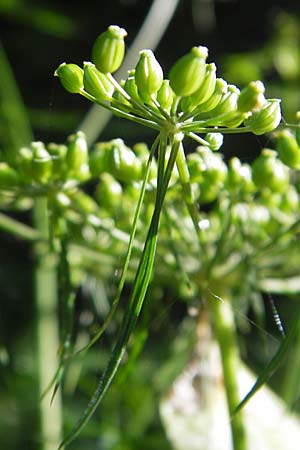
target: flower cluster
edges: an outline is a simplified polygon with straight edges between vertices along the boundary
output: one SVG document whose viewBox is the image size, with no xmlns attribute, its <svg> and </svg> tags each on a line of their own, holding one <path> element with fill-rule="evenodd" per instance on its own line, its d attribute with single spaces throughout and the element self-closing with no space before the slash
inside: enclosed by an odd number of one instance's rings
<svg viewBox="0 0 300 450">
<path fill-rule="evenodd" d="M 208 49 L 202 46 L 194 47 L 185 55 L 178 59 L 171 68 L 168 79 L 164 77 L 163 70 L 151 50 L 142 50 L 134 70 L 129 70 L 127 79 L 118 83 L 112 74 L 121 66 L 125 51 L 124 39 L 127 33 L 124 29 L 117 26 L 111 26 L 98 37 L 92 49 L 92 62 L 83 62 L 83 68 L 71 63 L 62 63 L 55 72 L 68 92 L 79 94 L 125 118 L 135 121 L 158 130 L 164 129 L 173 133 L 181 131 L 193 138 L 198 139 L 190 133 L 197 132 L 201 133 L 223 131 L 244 125 L 245 130 L 259 135 L 274 130 L 278 125 L 281 119 L 280 101 L 276 99 L 266 99 L 264 95 L 265 88 L 261 81 L 253 81 L 241 91 L 235 85 L 229 84 L 223 79 L 216 76 L 216 64 L 206 62 L 208 55 Z"/>
</svg>

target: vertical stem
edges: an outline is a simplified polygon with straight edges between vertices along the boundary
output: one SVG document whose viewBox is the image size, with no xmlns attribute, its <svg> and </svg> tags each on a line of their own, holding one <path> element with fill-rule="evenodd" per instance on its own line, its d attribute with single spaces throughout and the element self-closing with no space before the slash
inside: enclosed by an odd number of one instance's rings
<svg viewBox="0 0 300 450">
<path fill-rule="evenodd" d="M 289 352 L 289 358 L 285 367 L 285 373 L 284 373 L 281 391 L 281 395 L 283 399 L 286 403 L 289 410 L 292 410 L 294 405 L 296 401 L 299 397 L 299 386 L 300 364 L 300 329 L 298 326 L 294 340 L 294 344 Z M 299 315 L 299 311 L 297 311 L 297 315 Z"/>
<path fill-rule="evenodd" d="M 238 374 L 240 361 L 237 344 L 234 319 L 232 309 L 230 303 L 230 299 L 227 294 L 224 300 L 213 297 L 207 302 L 211 313 L 211 319 L 216 338 L 219 344 L 223 369 L 223 375 L 229 413 L 231 420 L 231 430 L 234 450 L 247 450 L 246 435 L 242 411 L 240 411 L 232 417 L 233 414 L 240 401 L 238 385 Z"/>
<path fill-rule="evenodd" d="M 36 329 L 39 391 L 40 395 L 44 392 L 57 368 L 58 363 L 56 354 L 59 343 L 56 314 L 57 300 L 56 256 L 51 250 L 49 239 L 49 221 L 47 203 L 47 197 L 38 197 L 35 201 L 33 216 L 34 225 L 36 229 L 44 239 L 37 242 L 34 246 L 36 261 L 34 275 L 34 288 L 36 307 Z M 49 392 L 43 399 L 40 404 L 40 426 L 42 446 L 40 448 L 43 450 L 52 450 L 59 445 L 61 437 L 62 414 L 60 392 L 57 392 L 56 396 L 52 404 L 50 404 L 51 392 Z"/>
<path fill-rule="evenodd" d="M 193 192 L 189 173 L 186 159 L 184 151 L 183 145 L 181 144 L 178 151 L 176 162 L 177 169 L 178 171 L 183 193 L 183 197 L 194 227 L 197 237 L 199 246 L 201 250 L 202 254 L 202 258 L 205 263 L 207 259 L 206 251 L 201 234 L 201 230 L 199 226 L 199 221 L 200 219 Z"/>
</svg>

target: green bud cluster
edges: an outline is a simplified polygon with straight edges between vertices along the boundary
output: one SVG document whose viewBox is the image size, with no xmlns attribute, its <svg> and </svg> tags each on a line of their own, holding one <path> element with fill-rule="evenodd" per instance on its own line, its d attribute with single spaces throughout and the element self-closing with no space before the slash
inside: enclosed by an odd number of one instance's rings
<svg viewBox="0 0 300 450">
<path fill-rule="evenodd" d="M 62 144 L 49 143 L 46 147 L 44 143 L 37 141 L 33 142 L 27 147 L 21 147 L 16 156 L 14 161 L 9 164 L 5 162 L 0 163 L 0 189 L 6 188 L 11 190 L 17 195 L 33 197 L 31 196 L 62 190 L 69 182 L 73 185 L 86 181 L 91 177 L 89 170 L 89 158 L 87 145 L 84 133 L 78 132 L 68 138 L 66 145 Z"/>
<path fill-rule="evenodd" d="M 235 128 L 243 126 L 257 135 L 272 131 L 277 127 L 281 119 L 280 101 L 276 99 L 269 100 L 264 97 L 265 87 L 261 81 L 253 81 L 241 91 L 235 86 L 218 77 L 215 63 L 207 63 L 208 49 L 203 46 L 194 46 L 189 52 L 178 59 L 170 69 L 168 78 L 164 78 L 162 67 L 150 49 L 141 50 L 135 68 L 129 71 L 127 79 L 118 83 L 112 74 L 121 66 L 125 53 L 124 39 L 127 34 L 123 28 L 112 25 L 96 39 L 92 52 L 92 62 L 85 62 L 82 69 L 74 64 L 61 64 L 55 73 L 69 92 L 77 93 L 106 108 L 111 109 L 114 114 L 156 129 L 174 130 L 183 132 L 218 133 L 218 128 L 222 128 L 222 133 L 226 132 L 226 128 Z M 210 149 L 218 149 L 214 141 Z"/>
<path fill-rule="evenodd" d="M 208 203 L 214 201 L 223 187 L 227 176 L 227 167 L 220 154 L 216 154 L 211 151 L 209 147 L 200 146 L 196 150 L 196 152 L 189 155 L 188 158 L 188 165 L 191 182 L 197 184 L 199 189 L 195 189 L 198 194 L 198 201 L 201 203 Z"/>
</svg>

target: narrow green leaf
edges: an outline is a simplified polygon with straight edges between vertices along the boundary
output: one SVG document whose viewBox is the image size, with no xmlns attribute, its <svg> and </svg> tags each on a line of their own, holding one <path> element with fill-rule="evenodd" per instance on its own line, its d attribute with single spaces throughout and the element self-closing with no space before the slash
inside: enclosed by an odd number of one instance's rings
<svg viewBox="0 0 300 450">
<path fill-rule="evenodd" d="M 151 278 L 156 249 L 159 220 L 163 203 L 179 148 L 180 143 L 176 141 L 173 146 L 167 166 L 164 172 L 165 161 L 166 137 L 161 135 L 159 162 L 158 167 L 158 185 L 155 206 L 140 262 L 137 271 L 130 297 L 127 303 L 118 337 L 110 359 L 107 366 L 91 399 L 86 409 L 77 423 L 69 435 L 64 439 L 59 448 L 59 450 L 66 448 L 82 430 L 100 403 L 108 389 L 122 360 L 130 336 L 135 326 L 141 310 L 147 289 L 149 285 Z"/>
<path fill-rule="evenodd" d="M 146 169 L 135 213 L 133 220 L 132 228 L 129 240 L 127 252 L 123 266 L 122 273 L 114 300 L 113 301 L 109 312 L 104 321 L 102 325 L 95 334 L 88 344 L 75 353 L 73 356 L 76 356 L 80 352 L 88 350 L 101 336 L 107 327 L 108 324 L 113 316 L 119 302 L 120 297 L 123 289 L 126 278 L 135 238 L 137 226 L 137 223 L 139 218 L 144 197 L 147 183 L 154 154 L 157 148 L 159 142 L 160 136 L 158 135 L 154 141 L 152 145 L 147 163 Z"/>
</svg>

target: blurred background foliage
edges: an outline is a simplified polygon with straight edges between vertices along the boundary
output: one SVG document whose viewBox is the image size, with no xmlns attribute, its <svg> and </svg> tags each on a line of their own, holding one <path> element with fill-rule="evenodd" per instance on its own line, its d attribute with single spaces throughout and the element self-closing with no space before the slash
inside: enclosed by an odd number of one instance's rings
<svg viewBox="0 0 300 450">
<path fill-rule="evenodd" d="M 89 106 L 85 100 L 65 92 L 53 76 L 54 69 L 63 61 L 80 63 L 89 56 L 91 46 L 96 36 L 110 24 L 115 23 L 126 28 L 128 32 L 127 44 L 129 48 L 144 21 L 152 2 L 148 0 L 115 0 L 95 2 L 0 0 L 0 62 L 0 147 L 8 159 L 20 146 L 28 143 L 30 139 L 61 142 L 82 123 Z M 166 71 L 177 58 L 197 43 L 208 46 L 210 53 L 209 61 L 217 61 L 220 76 L 242 87 L 250 80 L 261 79 L 267 83 L 267 97 L 282 97 L 284 119 L 291 122 L 300 106 L 300 9 L 298 2 L 290 1 L 181 0 L 171 21 L 155 52 Z M 176 302 L 177 295 L 166 288 L 161 302 L 161 294 L 155 284 L 151 288 L 151 302 L 146 302 L 143 318 L 131 342 L 132 350 L 129 363 L 122 367 L 113 386 L 92 422 L 88 425 L 80 439 L 73 444 L 74 450 L 84 447 L 105 450 L 170 449 L 158 416 L 158 398 L 188 361 L 194 342 L 195 320 L 188 313 L 192 305 Z M 1 232 L 0 273 L 0 446 L 12 450 L 35 450 L 39 448 L 37 427 L 39 403 L 36 387 L 36 366 L 34 342 L 34 321 L 36 315 L 32 292 L 32 251 L 28 244 Z M 69 370 L 65 383 L 65 425 L 73 424 L 85 406 L 96 377 L 104 366 L 108 352 L 113 342 L 118 315 L 105 335 L 100 348 L 89 351 L 83 360 L 79 359 Z M 95 324 L 95 315 L 100 323 L 108 308 L 99 299 L 100 284 L 92 277 L 85 277 L 76 300 L 76 327 L 80 327 L 80 335 L 84 343 Z M 262 344 L 268 339 L 268 334 L 280 336 L 266 298 L 267 315 L 261 331 L 245 320 L 241 347 L 248 364 L 258 371 L 267 363 L 268 353 Z M 249 136 L 227 136 L 223 150 L 226 157 L 237 154 L 244 160 L 252 160 L 264 145 L 270 145 L 269 138 Z M 103 129 L 98 139 L 105 140 L 121 137 L 130 145 L 139 141 L 150 142 L 152 136 L 149 131 L 114 118 Z M 285 323 L 296 310 L 298 298 L 277 297 L 276 302 L 280 315 Z M 25 214 L 18 214 L 26 223 L 31 219 Z M 252 321 L 254 315 L 252 310 L 246 312 Z"/>
</svg>

